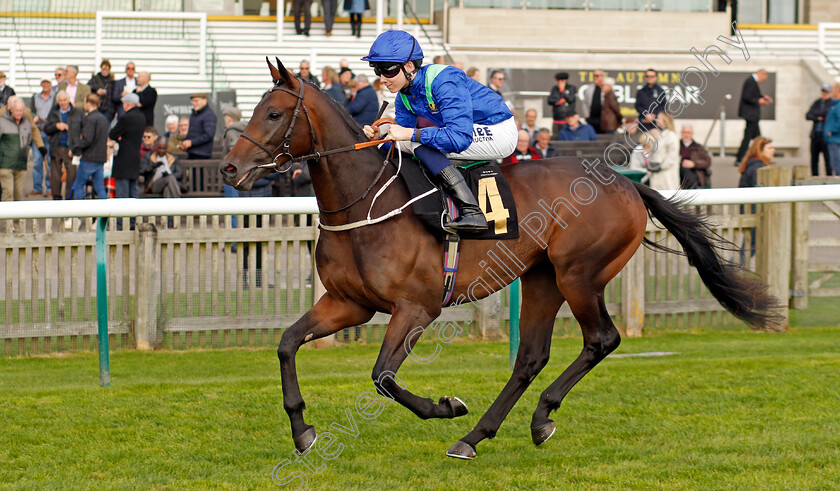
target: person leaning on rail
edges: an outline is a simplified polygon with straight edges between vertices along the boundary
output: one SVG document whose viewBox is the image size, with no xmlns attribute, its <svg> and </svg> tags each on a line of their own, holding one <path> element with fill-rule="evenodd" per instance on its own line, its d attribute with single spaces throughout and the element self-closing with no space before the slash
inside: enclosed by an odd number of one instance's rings
<svg viewBox="0 0 840 491">
<path fill-rule="evenodd" d="M 423 52 L 417 40 L 407 32 L 393 30 L 382 33 L 375 41 L 367 55 L 361 59 L 368 62 L 385 87 L 392 93 L 398 93 L 395 105 L 396 123 L 389 126 L 386 138 L 396 141 L 399 149 L 414 154 L 437 178 L 455 202 L 461 214 L 459 218 L 444 225 L 457 230 L 478 231 L 487 229 L 487 222 L 465 180 L 449 159 L 482 160 L 502 159 L 513 152 L 517 142 L 517 128 L 513 115 L 500 96 L 487 87 L 466 76 L 463 71 L 452 66 L 436 65 L 422 66 Z M 415 128 L 419 117 L 427 118 L 436 127 Z M 363 130 L 370 139 L 376 137 L 376 131 L 367 124 Z"/>
</svg>

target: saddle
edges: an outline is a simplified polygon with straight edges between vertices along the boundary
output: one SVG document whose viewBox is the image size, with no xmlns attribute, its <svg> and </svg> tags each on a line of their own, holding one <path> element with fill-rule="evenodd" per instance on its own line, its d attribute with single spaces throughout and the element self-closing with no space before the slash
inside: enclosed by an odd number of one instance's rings
<svg viewBox="0 0 840 491">
<path fill-rule="evenodd" d="M 488 222 L 488 229 L 475 234 L 461 234 L 461 238 L 472 240 L 505 240 L 519 237 L 518 220 L 515 202 L 509 184 L 496 163 L 487 161 L 454 161 L 477 200 Z M 411 156 L 404 154 L 401 175 L 413 199 L 436 188 L 440 190 L 416 201 L 411 205 L 415 214 L 439 241 L 445 241 L 448 235 L 454 235 L 452 230 L 444 228 L 442 224 L 446 221 L 447 216 L 453 219 L 458 217 L 457 207 L 436 182 L 427 169 L 417 160 Z M 392 165 L 397 166 L 392 159 Z"/>
</svg>

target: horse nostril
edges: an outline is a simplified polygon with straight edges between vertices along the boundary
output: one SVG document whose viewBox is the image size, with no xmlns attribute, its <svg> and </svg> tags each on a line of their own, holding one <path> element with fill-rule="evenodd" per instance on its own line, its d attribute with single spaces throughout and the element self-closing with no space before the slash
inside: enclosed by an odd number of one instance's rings
<svg viewBox="0 0 840 491">
<path fill-rule="evenodd" d="M 228 164 L 223 170 L 224 173 L 229 174 L 235 174 L 236 172 L 236 168 L 234 165 L 230 164 Z"/>
</svg>

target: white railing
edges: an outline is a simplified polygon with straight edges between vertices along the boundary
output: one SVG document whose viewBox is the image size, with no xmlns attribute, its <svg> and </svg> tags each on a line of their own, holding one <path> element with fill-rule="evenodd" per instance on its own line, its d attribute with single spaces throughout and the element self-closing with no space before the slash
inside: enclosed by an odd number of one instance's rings
<svg viewBox="0 0 840 491">
<path fill-rule="evenodd" d="M 277 198 L 262 198 L 233 199 L 219 198 L 192 198 L 176 200 L 162 198 L 152 199 L 125 199 L 9 202 L 0 203 L 0 219 L 68 218 L 81 217 L 127 217 L 160 216 L 223 215 L 304 214 L 319 213 L 315 197 L 297 197 Z M 662 195 L 669 198 L 675 196 L 692 205 L 756 204 L 829 201 L 840 200 L 840 185 L 808 185 L 800 186 L 704 189 L 694 190 L 661 191 Z"/>
</svg>

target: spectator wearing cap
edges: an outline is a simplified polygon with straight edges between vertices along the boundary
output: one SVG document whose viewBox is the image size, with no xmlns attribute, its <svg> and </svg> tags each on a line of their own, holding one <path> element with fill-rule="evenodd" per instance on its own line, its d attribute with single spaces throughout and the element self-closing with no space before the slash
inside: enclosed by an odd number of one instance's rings
<svg viewBox="0 0 840 491">
<path fill-rule="evenodd" d="M 195 160 L 202 159 L 206 160 L 211 158 L 217 122 L 217 116 L 208 105 L 207 94 L 203 93 L 197 93 L 192 95 L 191 102 L 193 109 L 190 116 L 188 133 L 185 140 L 180 143 L 180 147 L 182 151 L 186 151 L 189 159 Z"/>
<path fill-rule="evenodd" d="M 142 71 L 136 76 L 137 86 L 134 91 L 139 97 L 141 111 L 144 115 L 146 120 L 146 126 L 154 126 L 154 110 L 157 99 L 157 90 L 150 86 L 151 74 L 147 71 Z"/>
<path fill-rule="evenodd" d="M 115 82 L 113 88 L 111 96 L 112 103 L 116 110 L 116 116 L 119 118 L 125 113 L 122 105 L 122 97 L 134 91 L 137 87 L 136 72 L 136 66 L 133 61 L 129 61 L 126 65 L 125 70 L 125 77 Z"/>
<path fill-rule="evenodd" d="M 96 74 L 89 80 L 88 85 L 93 93 L 100 97 L 100 105 L 98 109 L 106 118 L 110 122 L 113 118 L 116 111 L 112 102 L 112 93 L 114 85 L 114 77 L 111 71 L 111 64 L 109 60 L 103 59 L 100 65 L 100 72 Z"/>
<path fill-rule="evenodd" d="M 553 123 L 552 128 L 555 139 L 567 123 L 566 121 L 567 117 L 575 112 L 576 94 L 576 88 L 572 85 L 568 83 L 569 76 L 567 72 L 559 72 L 555 74 L 555 86 L 552 87 L 550 94 L 547 100 L 548 105 L 552 107 Z"/>
<path fill-rule="evenodd" d="M 139 107 L 139 96 L 135 93 L 129 93 L 121 98 L 123 113 L 109 134 L 110 139 L 118 142 L 119 150 L 115 157 L 111 174 L 115 181 L 115 198 L 138 198 L 138 178 L 140 174 L 140 149 L 145 126 L 145 117 Z M 122 230 L 122 219 L 117 219 L 117 229 Z M 134 228 L 135 218 L 130 218 L 131 228 Z"/>
<path fill-rule="evenodd" d="M 66 91 L 74 108 L 83 108 L 86 96 L 91 93 L 90 87 L 86 84 L 79 82 L 77 78 L 79 71 L 79 67 L 76 65 L 67 65 L 65 72 L 66 74 L 66 79 L 59 84 L 59 91 Z"/>
<path fill-rule="evenodd" d="M 341 86 L 344 93 L 344 100 L 339 102 L 343 103 L 349 98 L 350 90 L 349 83 L 354 79 L 355 75 L 350 68 L 346 67 L 341 67 L 338 73 Z"/>
<path fill-rule="evenodd" d="M 824 136 L 823 131 L 825 124 L 825 119 L 832 104 L 831 95 L 831 84 L 822 84 L 821 89 L 821 96 L 812 105 L 806 115 L 807 120 L 813 121 L 813 126 L 810 135 L 811 143 L 810 147 L 811 157 L 811 166 L 812 176 L 819 176 L 819 155 L 823 154 L 826 176 L 830 176 L 833 174 L 827 145 Z"/>
<path fill-rule="evenodd" d="M 14 89 L 6 84 L 6 74 L 0 70 L 0 106 L 4 106 L 7 105 L 8 100 L 11 96 L 16 95 Z"/>
<path fill-rule="evenodd" d="M 230 151 L 246 128 L 246 123 L 241 120 L 241 111 L 235 107 L 231 107 L 223 110 L 223 115 L 225 130 L 222 142 L 223 146 L 223 151 L 225 155 Z M 270 187 L 271 181 L 276 180 L 276 173 L 275 177 L 270 179 L 262 178 L 255 182 L 250 193 L 244 194 L 232 186 L 225 184 L 223 189 L 225 197 L 254 196 L 270 196 Z M 237 216 L 232 216 L 232 227 L 237 228 Z M 263 191 L 268 191 L 268 194 L 253 194 L 258 191 L 253 188 L 257 188 Z M 264 190 L 261 188 L 267 186 Z"/>
<path fill-rule="evenodd" d="M 31 110 L 34 116 L 35 130 L 41 137 L 44 143 L 45 148 L 49 149 L 49 140 L 45 131 L 44 132 L 47 120 L 55 102 L 55 95 L 52 89 L 52 83 L 45 79 L 41 81 L 41 92 L 34 94 L 31 100 Z M 33 140 L 33 155 L 34 159 L 33 176 L 33 189 L 30 195 L 37 195 L 43 193 L 46 197 L 50 192 L 50 168 L 49 159 L 41 155 L 34 146 L 35 142 Z"/>
<path fill-rule="evenodd" d="M 366 75 L 360 75 L 355 78 L 356 85 L 351 91 L 351 97 L 346 104 L 346 109 L 361 126 L 370 125 L 375 121 L 378 111 L 378 100 L 376 92 L 368 82 Z"/>
<path fill-rule="evenodd" d="M 225 128 L 224 134 L 222 142 L 223 148 L 223 153 L 226 154 L 230 151 L 246 128 L 246 123 L 241 120 L 241 111 L 235 107 L 229 107 L 223 111 L 223 115 Z"/>
<path fill-rule="evenodd" d="M 63 199 L 71 199 L 72 185 L 75 179 L 76 167 L 72 165 L 72 158 L 71 149 L 76 146 L 78 138 L 80 138 L 83 112 L 72 105 L 69 95 L 63 91 L 59 91 L 56 95 L 56 104 L 48 116 L 45 127 L 45 132 L 49 137 L 49 153 L 51 157 L 50 172 L 51 189 L 53 199 L 58 200 L 62 199 L 62 180 L 66 183 Z"/>
</svg>

